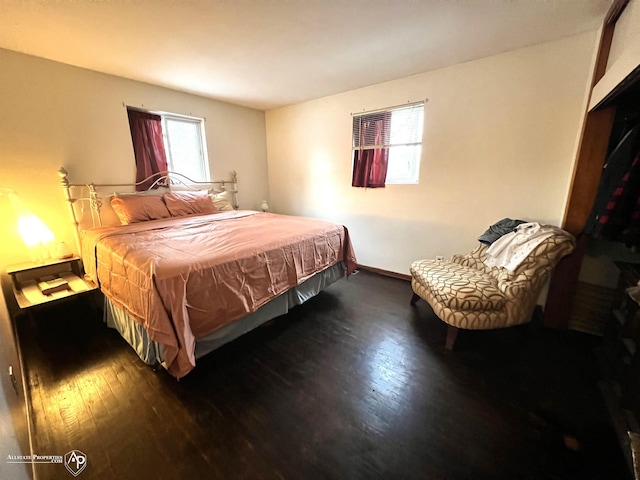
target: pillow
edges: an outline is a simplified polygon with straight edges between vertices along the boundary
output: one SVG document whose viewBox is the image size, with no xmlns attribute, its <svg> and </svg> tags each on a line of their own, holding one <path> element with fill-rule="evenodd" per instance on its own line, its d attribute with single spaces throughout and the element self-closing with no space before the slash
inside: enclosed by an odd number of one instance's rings
<svg viewBox="0 0 640 480">
<path fill-rule="evenodd" d="M 232 211 L 235 209 L 231 203 L 231 199 L 230 192 L 224 191 L 225 192 L 213 193 L 209 194 L 210 199 L 216 210 L 220 212 L 225 211 Z"/>
<path fill-rule="evenodd" d="M 175 217 L 198 214 L 209 214 L 217 212 L 214 206 L 210 200 L 206 191 L 200 192 L 173 192 L 164 194 L 162 197 L 171 215 Z"/>
<path fill-rule="evenodd" d="M 164 202 L 161 196 L 153 195 L 127 195 L 123 196 L 113 196 L 110 203 L 123 225 L 156 219 L 169 218 L 171 215 Z"/>
<path fill-rule="evenodd" d="M 122 224 L 122 222 L 116 213 L 111 204 L 111 199 L 116 195 L 111 196 L 107 196 L 101 204 L 100 213 L 100 217 L 102 226 L 117 226 Z"/>
</svg>

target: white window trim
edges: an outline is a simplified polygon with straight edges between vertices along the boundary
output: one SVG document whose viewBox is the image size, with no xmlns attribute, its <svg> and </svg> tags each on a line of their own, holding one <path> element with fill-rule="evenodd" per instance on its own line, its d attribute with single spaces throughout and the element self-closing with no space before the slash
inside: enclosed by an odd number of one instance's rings
<svg viewBox="0 0 640 480">
<path fill-rule="evenodd" d="M 127 105 L 125 108 L 160 116 L 161 118 L 163 142 L 167 159 L 167 168 L 171 171 L 175 171 L 171 162 L 171 156 L 169 146 L 166 123 L 165 118 L 177 120 L 188 121 L 200 124 L 200 133 L 203 167 L 205 178 L 200 181 L 207 182 L 211 182 L 210 165 L 208 157 L 208 149 L 206 139 L 206 130 L 205 128 L 206 118 L 187 115 L 164 111 L 154 110 L 150 110 L 133 106 Z M 200 179 L 190 179 L 196 181 Z"/>
<path fill-rule="evenodd" d="M 165 152 L 167 156 L 167 162 L 169 170 L 174 170 L 171 157 L 170 142 L 168 134 L 168 129 L 166 125 L 166 120 L 170 119 L 198 124 L 199 125 L 200 141 L 201 139 L 200 146 L 205 178 L 203 179 L 191 179 L 195 180 L 207 182 L 211 181 L 210 168 L 208 157 L 208 150 L 206 140 L 206 134 L 205 125 L 206 119 L 202 117 L 197 117 L 165 112 L 150 112 L 161 116 L 162 120 L 161 119 L 163 130 L 163 141 L 165 145 Z"/>
<path fill-rule="evenodd" d="M 361 150 L 373 148 L 391 148 L 395 146 L 420 146 L 416 160 L 412 164 L 412 175 L 411 179 L 403 178 L 386 177 L 385 184 L 394 185 L 406 185 L 419 184 L 420 165 L 422 156 L 422 146 L 424 138 L 424 110 L 427 100 L 423 100 L 415 102 L 367 111 L 352 114 L 353 119 L 378 113 L 382 113 L 386 112 L 390 113 L 399 110 L 417 107 L 422 107 L 422 129 L 420 133 L 420 142 L 410 142 L 399 144 L 379 145 L 355 146 L 356 142 L 352 131 L 352 153 L 351 157 L 353 162 L 353 152 L 357 150 Z"/>
</svg>

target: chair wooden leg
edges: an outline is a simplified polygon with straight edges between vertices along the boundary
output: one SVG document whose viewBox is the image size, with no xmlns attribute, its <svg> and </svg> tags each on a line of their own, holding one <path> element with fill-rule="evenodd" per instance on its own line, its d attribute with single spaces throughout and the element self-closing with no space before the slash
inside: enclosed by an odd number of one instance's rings
<svg viewBox="0 0 640 480">
<path fill-rule="evenodd" d="M 456 327 L 449 325 L 448 324 L 447 331 L 447 335 L 446 337 L 445 346 L 447 350 L 453 350 L 454 344 L 457 338 L 459 329 Z"/>
<path fill-rule="evenodd" d="M 413 295 L 411 299 L 410 304 L 411 306 L 415 306 L 417 302 L 420 298 L 416 293 L 413 293 Z"/>
</svg>

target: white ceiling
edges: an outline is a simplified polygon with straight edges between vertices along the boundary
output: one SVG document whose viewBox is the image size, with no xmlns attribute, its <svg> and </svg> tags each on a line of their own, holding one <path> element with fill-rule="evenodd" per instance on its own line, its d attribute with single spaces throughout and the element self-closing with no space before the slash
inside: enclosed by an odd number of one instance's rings
<svg viewBox="0 0 640 480">
<path fill-rule="evenodd" d="M 263 110 L 306 101 L 595 29 L 600 25 L 612 0 L 102 0 L 0 0 L 0 47 L 97 71 L 189 92 Z"/>
</svg>

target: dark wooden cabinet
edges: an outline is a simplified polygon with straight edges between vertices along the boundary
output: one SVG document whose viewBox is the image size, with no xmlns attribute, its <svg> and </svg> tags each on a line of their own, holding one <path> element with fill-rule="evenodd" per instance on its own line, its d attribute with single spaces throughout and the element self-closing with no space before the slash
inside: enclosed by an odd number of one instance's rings
<svg viewBox="0 0 640 480">
<path fill-rule="evenodd" d="M 32 309 L 45 309 L 48 305 L 70 299 L 75 296 L 96 290 L 97 286 L 85 278 L 82 268 L 80 257 L 73 257 L 65 259 L 57 259 L 36 263 L 26 263 L 14 265 L 7 267 L 7 274 L 11 277 L 12 293 L 19 310 L 24 311 Z M 63 289 L 47 294 L 43 293 L 39 284 L 40 280 L 51 277 L 64 281 Z"/>
<path fill-rule="evenodd" d="M 639 454 L 633 451 L 640 448 L 640 378 L 640 305 L 628 294 L 628 288 L 637 286 L 640 279 L 640 263 L 616 262 L 620 272 L 618 291 L 618 300 L 606 326 L 600 357 L 603 376 L 600 387 L 606 402 L 622 448 L 632 471 L 636 469 L 635 464 Z"/>
<path fill-rule="evenodd" d="M 567 328 L 574 304 L 576 289 L 583 260 L 586 253 L 587 241 L 582 234 L 597 195 L 602 172 L 616 120 L 632 112 L 638 113 L 639 106 L 636 99 L 640 93 L 640 65 L 601 99 L 596 94 L 601 81 L 606 76 L 612 47 L 616 39 L 616 26 L 619 19 L 624 15 L 630 0 L 615 0 L 612 4 L 603 25 L 591 82 L 590 101 L 599 101 L 596 105 L 586 110 L 579 141 L 573 173 L 562 226 L 566 230 L 578 238 L 578 248 L 569 256 L 564 258 L 553 272 L 544 311 L 544 321 L 547 326 L 557 328 Z M 624 38 L 627 30 L 623 28 L 619 39 Z M 635 49 L 631 45 L 634 54 L 630 56 L 636 58 Z"/>
<path fill-rule="evenodd" d="M 4 418 L 11 422 L 11 426 L 15 436 L 15 441 L 11 438 L 2 438 L 2 444 L 5 464 L 7 455 L 31 455 L 28 406 L 23 380 L 21 355 L 15 332 L 14 325 L 11 319 L 17 305 L 12 304 L 13 298 L 11 283 L 8 276 L 3 276 L 2 281 L 2 287 L 4 295 L 0 302 L 0 381 L 2 392 L 6 401 L 6 412 L 2 412 Z M 30 464 L 6 464 L 2 467 L 11 478 L 19 479 L 32 477 L 32 469 Z M 10 300 L 4 307 L 6 297 Z"/>
<path fill-rule="evenodd" d="M 31 406 L 29 386 L 23 371 L 24 365 L 18 332 L 20 323 L 28 321 L 35 315 L 46 315 L 50 308 L 57 308 L 97 292 L 97 286 L 84 277 L 81 262 L 77 256 L 65 259 L 55 259 L 38 263 L 26 263 L 8 266 L 2 277 L 2 286 L 3 296 L 0 302 L 0 360 L 2 393 L 7 400 L 7 414 L 3 418 L 10 418 L 16 441 L 9 439 L 1 444 L 6 461 L 7 455 L 28 456 L 34 453 L 56 454 L 59 452 L 32 452 L 32 441 Z M 6 463 L 0 467 L 0 478 L 10 478 L 18 480 L 33 478 L 33 463 Z M 52 277 L 65 280 L 66 284 L 65 288 L 45 294 L 40 283 L 43 279 Z"/>
</svg>

